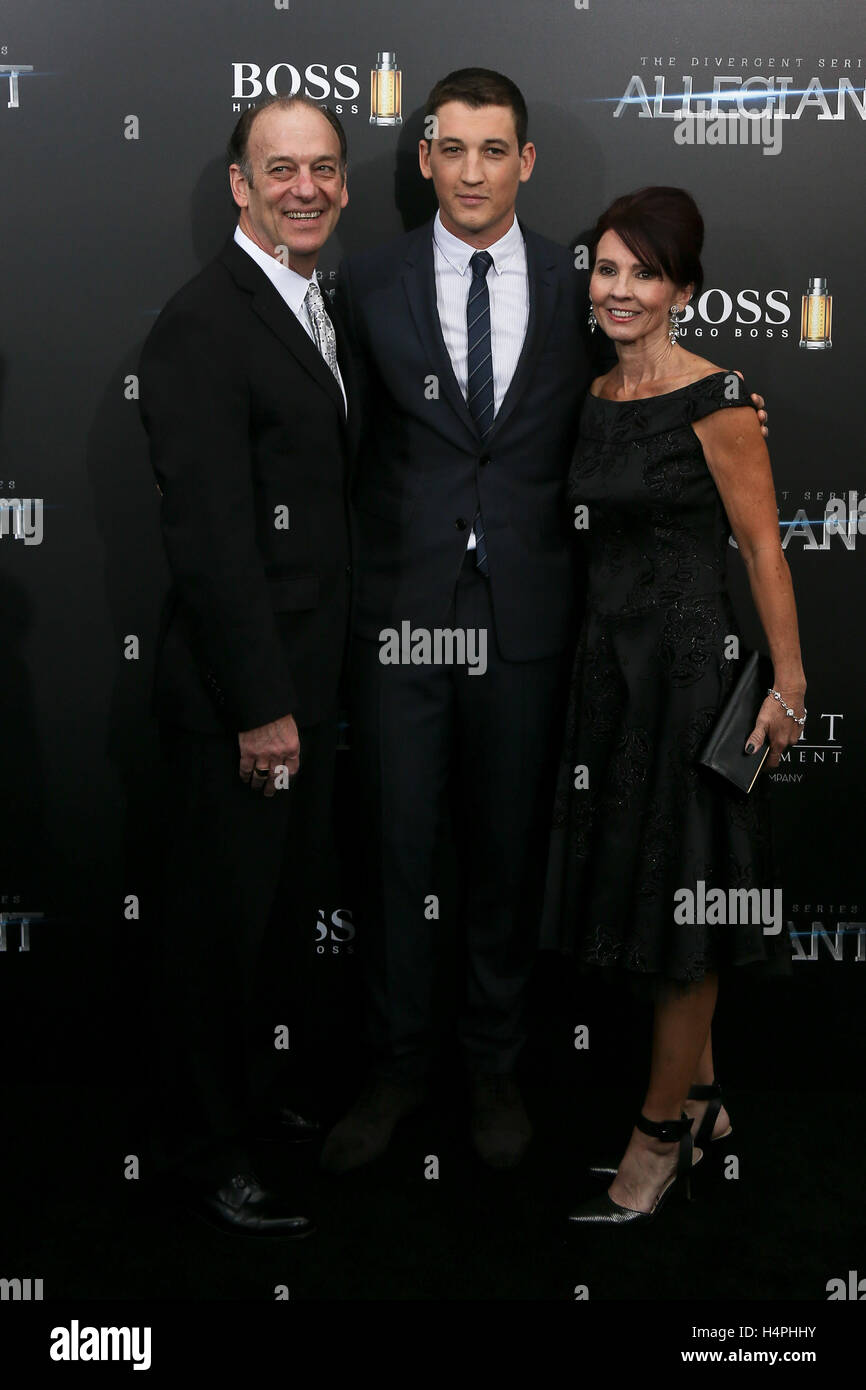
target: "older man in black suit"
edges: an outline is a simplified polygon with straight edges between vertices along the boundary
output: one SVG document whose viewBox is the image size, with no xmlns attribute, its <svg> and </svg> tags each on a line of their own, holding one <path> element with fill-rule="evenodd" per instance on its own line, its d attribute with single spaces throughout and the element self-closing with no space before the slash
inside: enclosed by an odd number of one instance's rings
<svg viewBox="0 0 866 1390">
<path fill-rule="evenodd" d="M 346 486 L 356 434 L 356 398 L 351 362 L 316 282 L 316 260 L 347 202 L 345 136 L 337 118 L 304 98 L 271 101 L 241 116 L 229 146 L 231 190 L 240 211 L 237 229 L 219 257 L 176 294 L 156 321 L 140 360 L 141 405 L 161 500 L 161 523 L 173 581 L 162 623 L 154 694 L 172 781 L 160 966 L 153 1003 L 158 1015 L 160 1113 L 155 1146 L 160 1164 L 201 1213 L 228 1231 L 265 1235 L 306 1236 L 312 1224 L 252 1173 L 246 1141 L 257 1110 L 251 1005 L 261 944 L 281 879 L 299 902 L 299 881 L 327 837 L 336 735 L 337 691 L 345 644 L 350 582 Z M 293 1138 L 312 1131 L 302 1117 L 283 1107 L 279 1119 Z"/>
</svg>

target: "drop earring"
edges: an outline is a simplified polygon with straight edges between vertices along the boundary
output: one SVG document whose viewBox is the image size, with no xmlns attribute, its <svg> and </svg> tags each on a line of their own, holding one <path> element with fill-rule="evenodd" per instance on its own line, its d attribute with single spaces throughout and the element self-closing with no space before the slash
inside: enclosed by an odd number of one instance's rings
<svg viewBox="0 0 866 1390">
<path fill-rule="evenodd" d="M 595 331 L 598 325 L 594 310 L 594 306 L 590 297 L 590 305 L 588 319 L 587 321 L 592 334 Z"/>
<path fill-rule="evenodd" d="M 669 339 L 672 347 L 675 345 L 680 332 L 679 319 L 680 312 L 676 305 L 671 305 L 669 313 L 670 322 Z"/>
</svg>

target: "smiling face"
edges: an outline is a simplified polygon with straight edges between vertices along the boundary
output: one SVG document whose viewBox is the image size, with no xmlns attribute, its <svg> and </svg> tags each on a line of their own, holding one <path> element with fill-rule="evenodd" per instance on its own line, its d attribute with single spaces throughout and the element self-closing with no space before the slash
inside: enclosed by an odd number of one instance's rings
<svg viewBox="0 0 866 1390">
<path fill-rule="evenodd" d="M 599 240 L 590 285 L 590 296 L 598 323 L 605 333 L 616 342 L 625 344 L 662 345 L 670 330 L 670 309 L 673 304 L 682 309 L 687 305 L 692 286 L 678 287 L 666 276 L 642 263 L 614 231 L 607 230 Z"/>
<path fill-rule="evenodd" d="M 440 106 L 435 114 L 438 122 L 437 139 L 419 141 L 419 162 L 423 177 L 433 180 L 440 207 L 440 217 L 447 230 L 478 250 L 491 245 L 507 232 L 514 219 L 514 207 L 519 185 L 530 177 L 535 159 L 535 148 L 529 141 L 518 151 L 514 114 L 510 106 L 485 106 L 474 109 L 458 101 L 449 101 Z"/>
<path fill-rule="evenodd" d="M 277 248 L 288 247 L 288 265 L 306 278 L 311 278 L 320 250 L 330 236 L 348 199 L 345 176 L 340 166 L 340 147 L 336 131 L 318 111 L 302 104 L 287 108 L 268 108 L 252 123 L 247 150 L 254 180 L 250 185 L 237 163 L 230 166 L 231 193 L 241 210 L 239 221 L 242 230 L 268 254 L 280 254 Z"/>
</svg>

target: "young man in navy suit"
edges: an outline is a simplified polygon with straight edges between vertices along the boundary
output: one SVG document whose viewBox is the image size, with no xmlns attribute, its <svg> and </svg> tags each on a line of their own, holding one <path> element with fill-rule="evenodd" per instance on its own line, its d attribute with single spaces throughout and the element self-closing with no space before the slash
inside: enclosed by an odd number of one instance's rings
<svg viewBox="0 0 866 1390">
<path fill-rule="evenodd" d="M 341 1173 L 383 1153 L 397 1120 L 420 1104 L 434 1054 L 433 978 L 438 927 L 433 859 L 439 823 L 449 798 L 455 802 L 461 890 L 460 929 L 467 953 L 458 1032 L 470 1080 L 473 1146 L 489 1165 L 508 1168 L 519 1161 L 532 1131 L 513 1073 L 525 1037 L 525 996 L 535 953 L 545 838 L 575 591 L 564 490 L 582 399 L 592 375 L 587 329 L 587 275 L 575 272 L 572 253 L 526 228 L 514 215 L 518 188 L 531 176 L 535 159 L 522 95 L 509 79 L 487 70 L 467 68 L 436 84 L 427 102 L 428 138 L 419 143 L 421 173 L 433 181 L 440 205 L 433 221 L 388 245 L 344 262 L 336 296 L 363 379 L 367 418 L 353 494 L 357 544 L 350 674 L 353 740 L 360 783 L 367 883 L 359 916 L 374 1071 L 358 1102 L 325 1141 L 323 1167 Z M 466 634 L 466 661 L 389 662 L 387 632 L 446 630 Z"/>
</svg>

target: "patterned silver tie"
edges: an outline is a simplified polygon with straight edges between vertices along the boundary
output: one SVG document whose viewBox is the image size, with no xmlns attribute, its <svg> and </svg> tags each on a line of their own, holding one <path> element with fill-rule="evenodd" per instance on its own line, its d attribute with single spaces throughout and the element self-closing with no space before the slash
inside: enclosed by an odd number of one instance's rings
<svg viewBox="0 0 866 1390">
<path fill-rule="evenodd" d="M 325 308 L 322 293 L 314 279 L 309 285 L 305 299 L 317 346 L 339 385 L 340 379 L 337 358 L 335 333 L 332 322 Z"/>
</svg>

